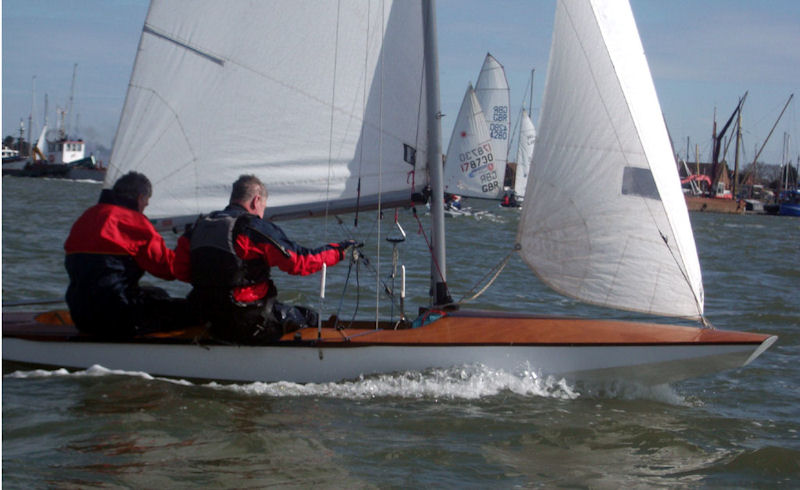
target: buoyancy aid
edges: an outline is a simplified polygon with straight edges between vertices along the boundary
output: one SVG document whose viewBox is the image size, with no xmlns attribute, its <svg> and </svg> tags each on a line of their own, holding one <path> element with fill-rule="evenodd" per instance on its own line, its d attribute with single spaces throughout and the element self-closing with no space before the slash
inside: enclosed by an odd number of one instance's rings
<svg viewBox="0 0 800 490">
<path fill-rule="evenodd" d="M 191 233 L 191 283 L 197 290 L 227 292 L 235 288 L 269 281 L 270 268 L 262 259 L 244 260 L 238 256 L 234 246 L 237 236 L 245 230 L 252 215 L 233 209 L 215 212 L 198 220 Z"/>
</svg>

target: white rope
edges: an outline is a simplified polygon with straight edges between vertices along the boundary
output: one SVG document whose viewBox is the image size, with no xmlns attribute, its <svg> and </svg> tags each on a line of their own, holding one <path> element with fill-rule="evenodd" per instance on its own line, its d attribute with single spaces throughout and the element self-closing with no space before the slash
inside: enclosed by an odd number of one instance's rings
<svg viewBox="0 0 800 490">
<path fill-rule="evenodd" d="M 494 282 L 504 269 L 511 257 L 513 253 L 521 249 L 521 245 L 516 244 L 514 248 L 496 265 L 473 286 L 457 303 L 458 304 L 475 300 L 485 292 Z M 466 299 L 466 295 L 473 291 L 486 277 L 489 274 L 496 269 L 496 271 L 490 280 L 486 284 L 485 286 L 472 296 Z"/>
</svg>

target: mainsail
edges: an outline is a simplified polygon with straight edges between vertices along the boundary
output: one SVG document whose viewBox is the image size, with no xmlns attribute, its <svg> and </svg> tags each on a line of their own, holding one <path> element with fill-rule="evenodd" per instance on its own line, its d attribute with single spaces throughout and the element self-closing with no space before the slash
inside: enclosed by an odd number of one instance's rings
<svg viewBox="0 0 800 490">
<path fill-rule="evenodd" d="M 508 147 L 510 128 L 509 108 L 510 102 L 510 91 L 503 66 L 488 52 L 475 85 L 475 90 L 479 104 L 483 111 L 491 139 L 495 157 L 495 167 L 498 175 L 500 187 L 496 192 L 496 198 L 502 196 L 508 152 Z"/>
<path fill-rule="evenodd" d="M 559 292 L 594 304 L 654 314 L 698 318 L 703 315 L 703 292 L 700 268 L 687 210 L 682 195 L 675 162 L 655 90 L 630 6 L 625 2 L 600 0 L 558 1 L 553 38 L 538 135 L 518 233 L 524 259 L 543 281 Z"/>
<path fill-rule="evenodd" d="M 155 197 L 147 211 L 153 218 L 187 218 L 226 206 L 232 182 L 241 174 L 256 174 L 267 186 L 269 194 L 268 216 L 304 215 L 355 208 L 406 203 L 427 184 L 427 134 L 423 44 L 422 8 L 419 2 L 306 1 L 282 2 L 221 2 L 214 0 L 153 0 L 146 19 L 108 171 L 106 187 L 130 169 L 145 173 L 153 183 Z"/>
<path fill-rule="evenodd" d="M 514 193 L 521 198 L 525 193 L 534 147 L 536 136 L 536 129 L 526 110 L 522 108 L 520 119 L 520 126 L 516 162 L 516 168 L 514 186 Z"/>
<path fill-rule="evenodd" d="M 474 197 L 494 198 L 502 188 L 502 178 L 496 162 L 496 156 L 483 113 L 471 83 L 466 90 L 447 150 L 445 165 L 444 190 L 448 193 Z"/>
</svg>

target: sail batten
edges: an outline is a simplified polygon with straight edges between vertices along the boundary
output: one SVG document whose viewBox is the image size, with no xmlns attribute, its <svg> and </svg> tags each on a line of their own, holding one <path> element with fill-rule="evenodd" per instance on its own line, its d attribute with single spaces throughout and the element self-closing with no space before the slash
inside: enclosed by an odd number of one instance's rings
<svg viewBox="0 0 800 490">
<path fill-rule="evenodd" d="M 703 312 L 702 281 L 694 240 L 662 114 L 630 6 L 624 1 L 558 1 L 553 39 L 539 127 L 518 235 L 522 248 L 522 257 L 541 279 L 558 292 L 593 304 L 659 315 L 699 318 Z"/>
<path fill-rule="evenodd" d="M 269 194 L 268 207 L 312 210 L 330 202 L 348 202 L 360 197 L 369 201 L 371 196 L 404 194 L 407 203 L 427 185 L 427 133 L 421 5 L 417 2 L 385 2 L 385 8 L 364 8 L 363 2 L 352 0 L 321 4 L 315 1 L 222 3 L 211 0 L 153 0 L 147 16 L 110 163 L 106 186 L 131 169 L 147 174 L 155 187 L 148 214 L 157 219 L 207 213 L 227 204 L 231 184 L 240 174 L 255 174 L 266 184 Z M 409 147 L 417 154 L 413 162 L 408 162 Z"/>
</svg>

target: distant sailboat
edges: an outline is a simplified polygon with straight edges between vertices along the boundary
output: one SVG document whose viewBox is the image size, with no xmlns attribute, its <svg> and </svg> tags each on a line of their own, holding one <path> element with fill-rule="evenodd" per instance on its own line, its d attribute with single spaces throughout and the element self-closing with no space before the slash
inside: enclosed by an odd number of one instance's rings
<svg viewBox="0 0 800 490">
<path fill-rule="evenodd" d="M 470 83 L 466 92 L 454 126 L 445 160 L 445 192 L 464 196 L 491 199 L 498 199 L 502 196 L 508 148 L 509 121 L 508 117 L 509 97 L 509 89 L 503 68 L 492 55 L 487 54 L 474 89 Z"/>
<path fill-rule="evenodd" d="M 497 174 L 503 175 L 497 164 L 497 159 L 492 139 L 474 89 L 470 83 L 466 91 L 453 129 L 445 159 L 445 180 L 444 189 L 446 193 L 470 197 L 496 198 L 502 189 L 502 181 Z"/>
<path fill-rule="evenodd" d="M 147 16 L 106 185 L 130 169 L 150 174 L 156 189 L 150 205 L 160 227 L 225 205 L 230 184 L 239 173 L 255 173 L 267 179 L 274 213 L 280 216 L 407 203 L 430 184 L 432 230 L 431 303 L 413 323 L 363 321 L 344 328 L 330 321 L 261 346 L 224 346 L 194 330 L 109 343 L 77 334 L 65 311 L 43 314 L 4 312 L 3 359 L 78 368 L 99 364 L 112 369 L 140 370 L 159 375 L 236 380 L 334 381 L 363 375 L 477 364 L 514 373 L 526 371 L 578 380 L 621 380 L 651 384 L 666 383 L 749 364 L 776 340 L 775 336 L 676 325 L 543 316 L 496 311 L 466 311 L 451 303 L 447 288 L 434 2 L 395 1 L 374 9 L 372 1 L 237 3 L 154 0 Z M 558 1 L 541 126 L 518 232 L 520 255 L 544 281 L 558 291 L 590 303 L 657 314 L 699 319 L 703 317 L 703 291 L 697 254 L 664 123 L 630 7 L 619 0 Z M 475 96 L 467 89 L 469 105 Z"/>
<path fill-rule="evenodd" d="M 516 159 L 516 168 L 514 184 L 514 192 L 520 202 L 524 197 L 533 155 L 536 136 L 536 129 L 527 111 L 522 108 L 520 119 L 520 126 Z"/>
<path fill-rule="evenodd" d="M 487 53 L 475 85 L 475 90 L 477 98 L 484 115 L 488 128 L 496 158 L 496 165 L 500 186 L 502 187 L 504 181 L 509 148 L 510 126 L 510 91 L 504 68 L 491 54 Z"/>
</svg>

